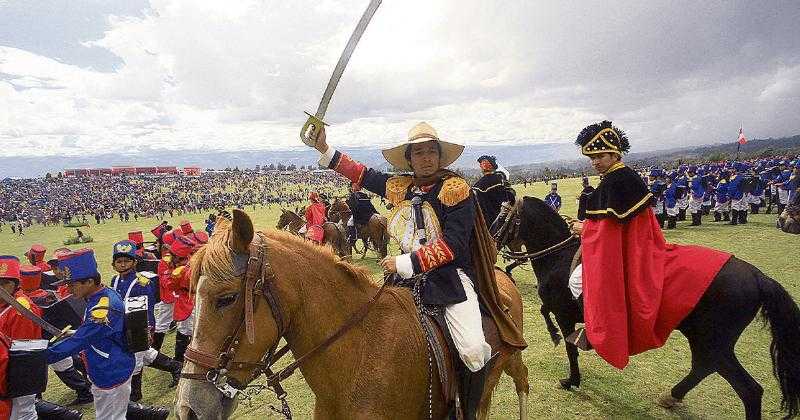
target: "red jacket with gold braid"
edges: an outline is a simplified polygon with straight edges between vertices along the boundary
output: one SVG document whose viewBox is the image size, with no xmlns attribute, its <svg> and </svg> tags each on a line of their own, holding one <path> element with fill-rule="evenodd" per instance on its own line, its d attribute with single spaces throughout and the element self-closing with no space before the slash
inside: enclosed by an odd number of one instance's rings
<svg viewBox="0 0 800 420">
<path fill-rule="evenodd" d="M 25 317 L 12 307 L 4 304 L 0 309 L 0 332 L 13 339 L 42 339 L 42 334 L 41 328 L 32 321 Z M 21 291 L 17 291 L 14 296 L 18 302 L 38 316 L 42 315 L 41 309 L 32 302 L 30 298 Z"/>
<path fill-rule="evenodd" d="M 353 183 L 385 198 L 395 206 L 420 194 L 423 203 L 428 203 L 435 213 L 442 231 L 438 239 L 410 253 L 410 258 L 414 274 L 427 273 L 427 279 L 422 291 L 422 299 L 425 304 L 438 305 L 449 305 L 465 301 L 467 297 L 456 269 L 462 269 L 469 277 L 474 278 L 471 250 L 472 233 L 474 229 L 476 213 L 474 198 L 470 194 L 470 186 L 463 178 L 457 177 L 444 178 L 415 192 L 411 176 L 394 176 L 367 168 L 339 151 L 335 151 L 328 166 L 349 179 Z"/>
</svg>

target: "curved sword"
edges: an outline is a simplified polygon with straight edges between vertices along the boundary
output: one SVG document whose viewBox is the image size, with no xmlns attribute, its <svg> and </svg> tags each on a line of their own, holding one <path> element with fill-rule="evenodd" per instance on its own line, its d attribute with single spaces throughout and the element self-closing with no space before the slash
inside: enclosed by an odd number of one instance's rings
<svg viewBox="0 0 800 420">
<path fill-rule="evenodd" d="M 329 104 L 334 92 L 355 48 L 366 29 L 371 19 L 383 0 L 371 0 L 367 8 L 362 15 L 354 31 L 351 35 L 339 59 L 323 95 L 315 115 L 305 112 L 309 117 L 302 129 L 300 135 L 301 140 L 308 146 L 315 147 L 317 136 L 324 125 L 328 125 L 323 120 Z"/>
</svg>

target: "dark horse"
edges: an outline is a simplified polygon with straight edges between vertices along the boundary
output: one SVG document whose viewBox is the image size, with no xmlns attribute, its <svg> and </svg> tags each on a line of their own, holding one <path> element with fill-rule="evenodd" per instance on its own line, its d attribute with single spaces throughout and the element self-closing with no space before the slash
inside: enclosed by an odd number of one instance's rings
<svg viewBox="0 0 800 420">
<path fill-rule="evenodd" d="M 361 239 L 364 247 L 362 251 L 355 249 L 355 243 L 353 243 L 353 247 L 356 252 L 362 252 L 362 259 L 365 257 L 368 250 L 373 249 L 377 254 L 379 260 L 387 256 L 389 239 L 387 227 L 387 220 L 385 216 L 376 213 L 373 214 L 365 225 L 356 225 L 357 229 L 357 239 Z M 346 202 L 337 197 L 328 209 L 328 220 L 332 222 L 346 224 L 352 215 L 352 211 Z"/>
<path fill-rule="evenodd" d="M 691 369 L 687 376 L 660 398 L 659 404 L 670 409 L 708 375 L 717 372 L 730 384 L 742 401 L 748 419 L 760 418 L 763 389 L 739 362 L 734 351 L 735 345 L 744 329 L 752 322 L 760 309 L 763 318 L 770 327 L 772 338 L 770 349 L 774 375 L 779 382 L 782 395 L 781 407 L 787 414 L 787 418 L 796 416 L 800 407 L 800 310 L 787 291 L 778 283 L 747 262 L 732 257 L 720 270 L 696 306 L 677 328 L 688 340 L 691 352 Z M 563 335 L 567 336 L 575 331 L 575 324 L 583 321 L 583 316 L 568 287 L 569 269 L 579 245 L 575 240 L 558 250 L 531 261 L 539 285 L 538 290 L 542 303 L 541 310 L 555 345 L 560 339 L 550 317 L 552 312 Z M 518 236 L 529 252 L 546 249 L 566 240 L 571 234 L 566 222 L 540 199 L 525 197 L 520 210 Z M 574 345 L 567 343 L 566 348 L 570 366 L 569 377 L 559 381 L 565 389 L 579 386 L 581 378 L 578 363 L 578 352 Z"/>
</svg>

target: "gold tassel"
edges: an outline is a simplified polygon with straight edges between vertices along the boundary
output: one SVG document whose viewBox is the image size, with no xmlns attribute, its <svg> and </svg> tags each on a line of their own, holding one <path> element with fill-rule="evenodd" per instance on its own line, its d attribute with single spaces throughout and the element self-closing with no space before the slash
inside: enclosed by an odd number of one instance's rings
<svg viewBox="0 0 800 420">
<path fill-rule="evenodd" d="M 470 191 L 470 186 L 463 178 L 457 177 L 452 177 L 445 180 L 438 197 L 443 204 L 447 206 L 454 206 L 469 197 Z"/>
<path fill-rule="evenodd" d="M 409 186 L 414 182 L 410 176 L 397 175 L 399 176 L 394 176 L 388 179 L 386 185 L 386 198 L 392 205 L 396 206 L 404 200 Z"/>
</svg>

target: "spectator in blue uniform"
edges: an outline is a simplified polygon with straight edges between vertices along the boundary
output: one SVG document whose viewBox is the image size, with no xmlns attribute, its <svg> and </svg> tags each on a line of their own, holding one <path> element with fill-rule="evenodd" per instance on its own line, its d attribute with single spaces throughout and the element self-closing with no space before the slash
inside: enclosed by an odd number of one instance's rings
<svg viewBox="0 0 800 420">
<path fill-rule="evenodd" d="M 121 297 L 123 302 L 130 298 L 143 296 L 147 297 L 148 328 L 151 333 L 154 329 L 155 323 L 154 309 L 155 303 L 160 301 L 158 278 L 156 273 L 144 271 L 140 272 L 136 271 L 136 264 L 139 258 L 136 252 L 136 244 L 128 239 L 115 243 L 112 249 L 112 264 L 114 269 L 118 274 L 112 278 L 111 286 Z M 131 401 L 140 401 L 142 397 L 142 369 L 144 365 L 150 366 L 157 369 L 171 373 L 172 377 L 171 387 L 176 386 L 180 378 L 180 372 L 183 365 L 151 347 L 146 350 L 135 353 L 136 364 L 131 382 Z"/>
<path fill-rule="evenodd" d="M 544 202 L 558 214 L 562 205 L 562 201 L 560 196 L 557 191 L 557 183 L 553 182 L 551 185 L 551 192 L 544 197 Z"/>
</svg>

